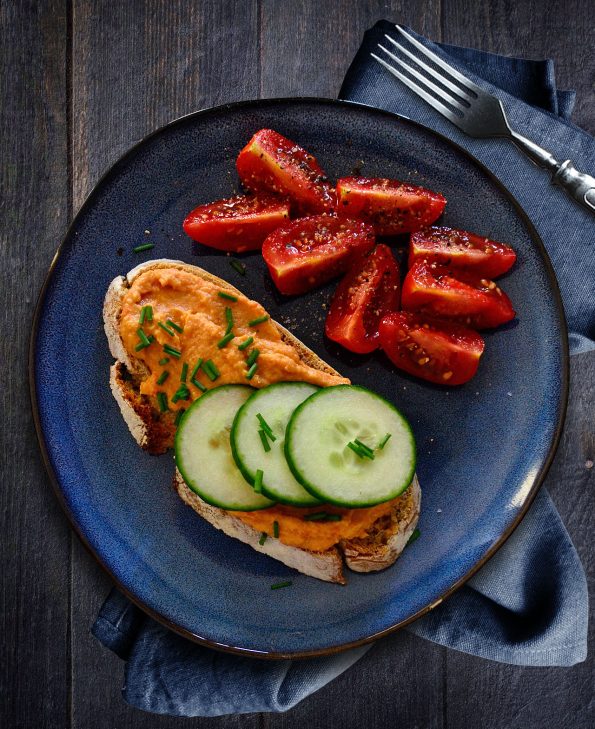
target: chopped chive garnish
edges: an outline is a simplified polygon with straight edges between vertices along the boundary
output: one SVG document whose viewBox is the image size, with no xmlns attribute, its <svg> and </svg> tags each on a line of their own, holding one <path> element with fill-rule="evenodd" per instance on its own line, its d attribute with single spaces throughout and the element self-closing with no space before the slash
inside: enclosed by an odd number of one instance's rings
<svg viewBox="0 0 595 729">
<path fill-rule="evenodd" d="M 137 334 L 142 343 L 148 346 L 152 340 L 148 337 L 141 327 L 140 326 L 137 330 Z"/>
<path fill-rule="evenodd" d="M 218 291 L 218 295 L 220 298 L 234 302 L 238 301 L 237 297 L 233 295 L 223 291 Z"/>
<path fill-rule="evenodd" d="M 230 307 L 226 307 L 225 310 L 225 315 L 227 323 L 227 325 L 225 333 L 226 335 L 230 333 L 233 327 L 234 323 L 233 317 L 233 313 Z"/>
<path fill-rule="evenodd" d="M 177 413 L 175 418 L 174 425 L 178 426 L 179 424 L 183 414 L 184 414 L 185 410 L 184 408 L 180 408 Z"/>
<path fill-rule="evenodd" d="M 276 441 L 276 436 L 274 435 L 272 430 L 262 415 L 259 412 L 256 416 L 263 430 L 271 441 Z"/>
<path fill-rule="evenodd" d="M 190 382 L 202 392 L 206 392 L 207 388 L 200 382 L 194 378 L 191 378 Z"/>
<path fill-rule="evenodd" d="M 170 361 L 168 357 L 163 357 L 165 358 L 160 359 L 158 363 L 161 367 L 162 366 L 166 364 Z"/>
<path fill-rule="evenodd" d="M 185 362 L 182 367 L 182 369 L 180 377 L 180 381 L 184 383 L 186 382 L 188 373 L 188 364 Z"/>
<path fill-rule="evenodd" d="M 163 330 L 170 336 L 173 337 L 175 336 L 175 332 L 171 329 L 165 324 L 161 322 L 157 322 L 158 326 Z"/>
<path fill-rule="evenodd" d="M 269 315 L 264 315 L 262 316 L 254 319 L 248 322 L 248 326 L 256 326 L 269 320 Z"/>
<path fill-rule="evenodd" d="M 254 363 L 249 369 L 246 374 L 246 379 L 252 379 L 252 378 L 256 372 L 258 367 L 257 363 Z"/>
<path fill-rule="evenodd" d="M 133 250 L 134 253 L 139 253 L 145 251 L 150 250 L 155 247 L 153 246 L 156 244 L 150 243 L 146 243 L 148 244 L 143 244 L 135 247 Z"/>
<path fill-rule="evenodd" d="M 361 458 L 368 458 L 371 460 L 375 459 L 373 453 L 370 453 L 355 442 L 349 442 L 347 445 L 353 452 Z"/>
<path fill-rule="evenodd" d="M 151 337 L 150 341 L 145 342 L 141 342 L 137 345 L 135 347 L 135 351 L 140 351 L 145 348 L 149 346 L 153 340 Z"/>
<path fill-rule="evenodd" d="M 157 380 L 157 385 L 161 385 L 166 381 L 170 374 L 168 370 L 164 370 L 160 376 Z"/>
<path fill-rule="evenodd" d="M 201 364 L 203 370 L 207 375 L 211 381 L 215 381 L 220 375 L 220 373 L 213 361 L 210 359 Z"/>
<path fill-rule="evenodd" d="M 267 439 L 267 436 L 264 430 L 259 430 L 258 432 L 263 448 L 265 452 L 269 452 L 271 449 L 271 447 Z"/>
<path fill-rule="evenodd" d="M 235 335 L 230 331 L 217 343 L 217 347 L 220 349 L 224 348 L 234 337 L 235 339 Z"/>
<path fill-rule="evenodd" d="M 163 346 L 163 351 L 171 356 L 172 356 L 178 359 L 181 357 L 181 351 L 167 344 Z"/>
<path fill-rule="evenodd" d="M 232 267 L 241 275 L 244 276 L 246 273 L 246 268 L 241 262 L 236 259 L 231 259 L 229 262 Z"/>
<path fill-rule="evenodd" d="M 328 514 L 327 513 L 323 511 L 324 512 L 319 512 L 308 514 L 303 517 L 304 521 L 319 521 L 327 518 Z"/>
<path fill-rule="evenodd" d="M 374 453 L 372 449 L 368 447 L 368 446 L 358 439 L 356 439 L 358 438 L 354 439 L 354 443 L 364 451 L 367 455 L 369 457 L 372 459 L 374 458 Z"/>
<path fill-rule="evenodd" d="M 262 546 L 265 543 L 268 536 L 266 532 L 262 532 L 259 540 L 259 544 Z"/>
<path fill-rule="evenodd" d="M 163 392 L 158 392 L 157 394 L 157 398 L 159 406 L 159 408 L 162 413 L 165 412 L 169 410 L 167 399 L 167 395 Z"/>
<path fill-rule="evenodd" d="M 142 325 L 145 321 L 152 322 L 153 318 L 152 305 L 147 305 L 142 307 L 140 315 L 139 322 Z"/>
<path fill-rule="evenodd" d="M 380 442 L 377 447 L 377 449 L 382 450 L 388 441 L 391 437 L 392 433 L 387 433 Z"/>
<path fill-rule="evenodd" d="M 186 384 L 182 383 L 180 387 L 174 394 L 172 397 L 172 403 L 176 403 L 180 400 L 187 400 L 192 396 Z"/>
<path fill-rule="evenodd" d="M 257 494 L 262 492 L 263 479 L 263 475 L 264 475 L 262 470 L 258 469 L 256 472 L 254 483 L 254 490 Z"/>
<path fill-rule="evenodd" d="M 190 378 L 192 381 L 195 377 L 202 364 L 203 360 L 204 359 L 200 358 L 199 359 L 192 370 L 190 374 Z"/>
<path fill-rule="evenodd" d="M 418 539 L 421 533 L 419 529 L 417 527 L 412 533 L 405 546 L 409 546 L 412 543 Z"/>
<path fill-rule="evenodd" d="M 276 521 L 274 521 L 273 524 L 273 534 L 274 538 L 279 538 L 279 523 Z"/>
<path fill-rule="evenodd" d="M 182 327 L 175 323 L 170 319 L 167 319 L 166 322 L 167 325 L 179 333 L 183 333 L 183 327 Z"/>
<path fill-rule="evenodd" d="M 253 343 L 254 339 L 251 335 L 250 337 L 245 340 L 240 344 L 238 345 L 238 349 L 241 351 L 245 350 L 248 347 Z"/>
<path fill-rule="evenodd" d="M 181 351 L 169 345 L 165 345 L 164 344 L 163 349 L 164 352 L 172 357 L 179 359 L 181 356 Z"/>
<path fill-rule="evenodd" d="M 303 517 L 304 521 L 329 521 L 334 522 L 343 520 L 341 514 L 336 514 L 324 512 L 315 512 L 317 513 L 308 514 Z"/>
<path fill-rule="evenodd" d="M 210 364 L 211 360 L 202 363 L 201 367 L 210 380 L 213 381 L 217 378 L 215 374 L 211 368 Z"/>
<path fill-rule="evenodd" d="M 256 348 L 254 348 L 249 354 L 246 361 L 248 367 L 252 366 L 256 361 L 261 351 Z"/>
<path fill-rule="evenodd" d="M 274 590 L 283 588 L 288 587 L 292 585 L 292 581 L 286 581 L 277 583 L 271 585 L 271 589 Z"/>
</svg>

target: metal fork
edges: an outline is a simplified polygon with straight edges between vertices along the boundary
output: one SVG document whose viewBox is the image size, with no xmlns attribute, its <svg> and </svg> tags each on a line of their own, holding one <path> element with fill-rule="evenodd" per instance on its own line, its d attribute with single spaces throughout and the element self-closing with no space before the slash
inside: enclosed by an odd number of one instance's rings
<svg viewBox="0 0 595 729">
<path fill-rule="evenodd" d="M 476 138 L 497 137 L 508 138 L 536 164 L 548 170 L 552 176 L 552 182 L 562 187 L 582 205 L 595 213 L 595 178 L 576 169 L 570 159 L 560 162 L 548 151 L 511 129 L 500 100 L 482 89 L 422 44 L 398 24 L 395 29 L 418 53 L 413 52 L 388 35 L 384 35 L 395 51 L 412 61 L 414 65 L 406 63 L 392 51 L 382 45 L 377 46 L 396 66 L 372 52 L 372 57 L 425 101 L 465 133 Z M 431 61 L 433 65 L 426 63 L 420 55 Z"/>
</svg>

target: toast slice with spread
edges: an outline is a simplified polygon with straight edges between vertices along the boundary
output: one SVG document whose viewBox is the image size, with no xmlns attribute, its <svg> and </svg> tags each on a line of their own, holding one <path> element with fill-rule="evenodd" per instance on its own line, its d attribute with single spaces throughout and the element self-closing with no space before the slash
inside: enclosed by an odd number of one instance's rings
<svg viewBox="0 0 595 729">
<path fill-rule="evenodd" d="M 110 350 L 115 362 L 110 369 L 110 388 L 133 437 L 142 448 L 154 454 L 162 454 L 173 446 L 179 412 L 203 391 L 222 384 L 239 383 L 261 388 L 273 382 L 296 380 L 324 386 L 350 383 L 283 327 L 269 319 L 261 305 L 248 299 L 232 285 L 202 269 L 179 261 L 160 259 L 144 263 L 112 281 L 106 295 L 103 312 L 105 330 Z M 216 528 L 303 573 L 329 582 L 344 583 L 343 564 L 358 572 L 377 571 L 394 563 L 414 531 L 419 517 L 421 493 L 416 476 L 404 493 L 386 504 L 381 513 L 368 523 L 362 520 L 361 533 L 344 539 L 337 528 L 335 545 L 318 550 L 311 549 L 297 537 L 287 544 L 282 537 L 261 542 L 261 533 L 241 513 L 227 511 L 206 502 L 185 483 L 180 472 L 176 470 L 173 487 L 185 503 Z M 217 348 L 225 332 L 228 297 L 233 297 L 239 329 L 251 316 L 253 321 L 262 320 L 253 333 L 259 350 L 259 369 L 248 384 L 245 378 L 245 361 L 237 357 L 237 347 Z M 178 356 L 182 340 L 192 368 L 193 346 L 205 358 L 212 357 L 217 363 L 217 379 L 201 378 L 201 390 L 190 387 L 184 389 L 184 399 L 176 399 L 180 379 L 188 380 L 190 373 Z M 145 327 L 154 346 L 142 346 L 146 336 L 138 343 L 139 320 L 143 319 L 143 310 L 151 309 L 151 322 Z M 158 376 L 164 367 L 168 368 L 168 381 L 158 386 L 168 391 L 167 409 L 156 398 Z M 270 507 L 271 517 L 290 519 L 282 508 Z"/>
</svg>

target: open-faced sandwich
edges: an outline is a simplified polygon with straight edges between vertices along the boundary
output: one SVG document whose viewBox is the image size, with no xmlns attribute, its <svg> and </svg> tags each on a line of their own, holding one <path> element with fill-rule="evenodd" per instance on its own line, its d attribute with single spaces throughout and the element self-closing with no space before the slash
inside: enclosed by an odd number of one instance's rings
<svg viewBox="0 0 595 729">
<path fill-rule="evenodd" d="M 104 322 L 110 350 L 116 361 L 110 371 L 110 386 L 132 435 L 141 447 L 156 455 L 174 447 L 177 467 L 173 484 L 181 498 L 213 526 L 305 574 L 330 582 L 344 583 L 343 564 L 358 572 L 376 571 L 394 563 L 415 530 L 420 510 L 420 490 L 415 473 L 415 445 L 408 423 L 393 405 L 372 392 L 352 385 L 280 325 L 272 321 L 264 309 L 228 283 L 195 266 L 172 260 L 154 260 L 141 265 L 111 283 L 104 304 Z"/>
</svg>

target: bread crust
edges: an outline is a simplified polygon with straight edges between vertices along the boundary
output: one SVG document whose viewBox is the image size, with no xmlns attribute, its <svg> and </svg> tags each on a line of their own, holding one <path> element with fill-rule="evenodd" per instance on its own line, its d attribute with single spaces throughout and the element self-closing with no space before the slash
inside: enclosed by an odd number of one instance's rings
<svg viewBox="0 0 595 729">
<path fill-rule="evenodd" d="M 264 544 L 260 544 L 261 533 L 232 514 L 220 508 L 208 504 L 187 486 L 177 468 L 174 477 L 174 488 L 185 503 L 216 528 L 233 537 L 247 544 L 257 551 L 265 554 L 307 575 L 326 581 L 342 584 L 346 582 L 343 573 L 343 561 L 336 546 L 323 552 L 317 552 L 287 545 L 274 538 L 267 538 Z"/>
<path fill-rule="evenodd" d="M 185 484 L 180 473 L 176 470 L 174 488 L 185 503 L 216 528 L 233 537 L 303 573 L 319 579 L 344 585 L 343 558 L 349 568 L 360 573 L 381 570 L 393 564 L 406 545 L 417 524 L 420 511 L 421 492 L 416 475 L 409 487 L 395 503 L 390 513 L 377 520 L 363 537 L 344 541 L 322 553 L 286 545 L 276 539 L 267 539 L 262 546 L 259 542 L 261 534 L 236 516 L 205 502 Z M 116 361 L 110 369 L 110 388 L 133 437 L 142 448 L 154 454 L 164 453 L 171 446 L 175 432 L 174 418 L 171 413 L 159 414 L 147 398 L 139 393 L 139 384 L 147 372 L 142 361 L 131 357 L 125 349 L 119 333 L 120 316 L 123 296 L 134 280 L 145 271 L 163 268 L 175 268 L 189 272 L 234 294 L 242 294 L 234 286 L 201 268 L 178 261 L 166 259 L 157 259 L 138 265 L 126 275 L 115 278 L 110 285 L 106 294 L 103 311 L 105 331 L 111 353 Z M 332 375 L 342 376 L 277 322 L 273 321 L 283 340 L 294 348 L 304 364 Z"/>
</svg>

